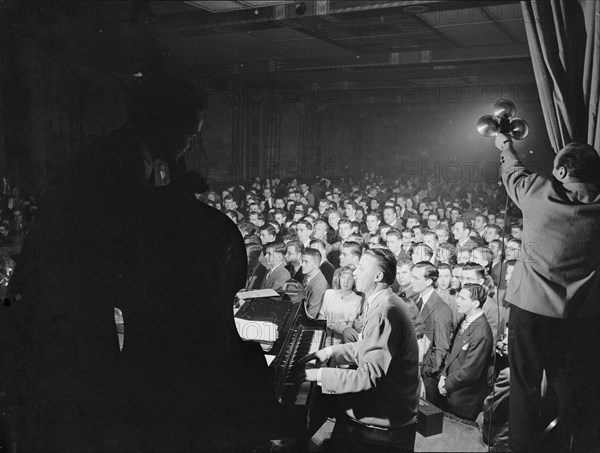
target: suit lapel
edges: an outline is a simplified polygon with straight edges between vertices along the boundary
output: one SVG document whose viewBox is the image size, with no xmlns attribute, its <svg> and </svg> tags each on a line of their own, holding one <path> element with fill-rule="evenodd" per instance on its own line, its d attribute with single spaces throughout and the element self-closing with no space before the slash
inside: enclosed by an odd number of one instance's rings
<svg viewBox="0 0 600 453">
<path fill-rule="evenodd" d="M 427 302 L 428 303 L 425 303 L 421 312 L 421 317 L 423 324 L 431 315 L 435 307 L 435 301 L 434 296 L 436 295 L 432 293 L 429 298 Z"/>
<path fill-rule="evenodd" d="M 474 332 L 476 328 L 480 327 L 482 320 L 481 318 L 486 315 L 482 315 L 473 321 L 467 328 L 462 335 L 458 335 L 460 328 L 459 324 L 459 330 L 456 331 L 456 334 L 452 349 L 447 361 L 447 366 L 455 360 L 458 356 L 465 344 L 469 344 L 472 342 L 470 341 L 474 336 Z"/>
</svg>

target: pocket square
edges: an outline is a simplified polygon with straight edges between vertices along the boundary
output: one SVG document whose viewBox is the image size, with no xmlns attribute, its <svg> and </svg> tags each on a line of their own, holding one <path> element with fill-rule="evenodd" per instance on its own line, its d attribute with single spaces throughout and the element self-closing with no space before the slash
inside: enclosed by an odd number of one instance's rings
<svg viewBox="0 0 600 453">
<path fill-rule="evenodd" d="M 467 350 L 469 346 L 469 343 L 467 343 L 463 345 L 461 349 L 462 350 Z"/>
</svg>

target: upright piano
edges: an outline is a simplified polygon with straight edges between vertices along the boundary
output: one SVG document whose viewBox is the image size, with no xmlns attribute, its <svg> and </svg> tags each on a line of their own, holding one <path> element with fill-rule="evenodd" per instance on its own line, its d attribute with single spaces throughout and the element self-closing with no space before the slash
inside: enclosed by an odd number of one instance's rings
<svg viewBox="0 0 600 453">
<path fill-rule="evenodd" d="M 326 320 L 311 320 L 306 315 L 302 298 L 295 294 L 281 293 L 279 297 L 250 299 L 239 310 L 235 316 L 241 319 L 272 322 L 278 325 L 278 337 L 269 350 L 265 350 L 265 354 L 271 356 L 272 360 L 269 366 L 269 377 L 276 400 L 280 406 L 282 417 L 279 421 L 282 425 L 282 430 L 292 436 L 310 438 L 324 420 L 313 420 L 312 415 L 315 393 L 319 391 L 315 382 L 307 382 L 299 383 L 294 380 L 294 367 L 301 358 L 324 347 L 326 334 Z"/>
</svg>

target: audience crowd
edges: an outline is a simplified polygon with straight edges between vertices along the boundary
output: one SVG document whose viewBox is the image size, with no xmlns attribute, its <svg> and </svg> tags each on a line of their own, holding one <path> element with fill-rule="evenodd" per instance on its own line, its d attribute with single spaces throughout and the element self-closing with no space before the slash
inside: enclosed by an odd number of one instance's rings
<svg viewBox="0 0 600 453">
<path fill-rule="evenodd" d="M 463 419 L 476 420 L 499 375 L 494 370 L 495 354 L 502 354 L 502 346 L 496 347 L 497 342 L 506 342 L 504 334 L 510 308 L 504 299 L 507 282 L 520 252 L 522 227 L 520 212 L 513 206 L 506 211 L 506 194 L 500 186 L 493 184 L 438 183 L 412 178 L 405 181 L 387 179 L 367 173 L 363 180 L 333 183 L 327 179 L 316 177 L 312 183 L 293 179 L 284 184 L 280 179 L 257 179 L 246 186 L 233 186 L 204 194 L 201 199 L 208 204 L 225 212 L 238 227 L 245 241 L 249 263 L 246 289 L 270 288 L 279 290 L 291 279 L 303 284 L 307 291 L 305 309 L 308 317 L 326 320 L 328 345 L 356 341 L 361 334 L 364 296 L 354 287 L 353 272 L 365 249 L 388 248 L 397 257 L 397 275 L 392 288 L 411 309 L 420 351 L 421 396 Z M 499 427 L 507 416 L 494 421 Z M 496 439 L 485 437 L 486 442 L 496 443 Z"/>
<path fill-rule="evenodd" d="M 4 300 L 12 273 L 15 267 L 15 259 L 20 253 L 23 242 L 29 230 L 30 225 L 35 215 L 38 206 L 36 197 L 21 193 L 19 189 L 11 186 L 7 178 L 3 176 L 0 179 L 1 183 L 0 192 L 0 300 Z"/>
<path fill-rule="evenodd" d="M 462 418 L 475 420 L 485 407 L 495 408 L 499 402 L 485 400 L 495 386 L 502 385 L 508 393 L 505 331 L 510 308 L 503 296 L 521 248 L 522 227 L 518 208 L 505 210 L 506 193 L 499 186 L 491 184 L 434 183 L 413 178 L 403 181 L 386 179 L 370 173 L 359 182 L 341 180 L 336 183 L 318 177 L 311 183 L 294 179 L 284 184 L 280 179 L 257 179 L 246 186 L 236 185 L 198 195 L 201 201 L 222 211 L 236 224 L 245 241 L 248 261 L 247 289 L 271 288 L 278 291 L 293 280 L 306 288 L 305 312 L 309 318 L 327 320 L 327 345 L 356 341 L 362 333 L 364 296 L 356 290 L 353 274 L 364 250 L 387 247 L 397 258 L 396 280 L 392 288 L 411 309 L 420 352 L 421 397 Z M 4 190 L 0 200 L 0 289 L 5 292 L 22 243 L 37 209 L 36 197 L 24 197 L 4 179 Z M 498 428 L 499 436 L 483 439 L 489 444 L 506 442 L 506 428 Z M 506 370 L 499 374 L 494 372 L 494 353 Z M 501 415 L 493 423 L 506 427 L 506 417 Z"/>
</svg>

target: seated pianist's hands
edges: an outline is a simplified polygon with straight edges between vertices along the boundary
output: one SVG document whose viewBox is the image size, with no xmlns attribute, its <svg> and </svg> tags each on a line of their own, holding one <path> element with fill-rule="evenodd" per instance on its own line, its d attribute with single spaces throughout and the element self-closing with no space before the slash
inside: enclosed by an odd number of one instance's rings
<svg viewBox="0 0 600 453">
<path fill-rule="evenodd" d="M 324 348 L 313 353 L 308 354 L 299 360 L 294 366 L 295 381 L 299 383 L 306 381 L 317 381 L 318 369 L 320 367 L 307 363 L 316 360 L 319 364 L 326 362 L 329 358 L 329 354 Z"/>
</svg>

